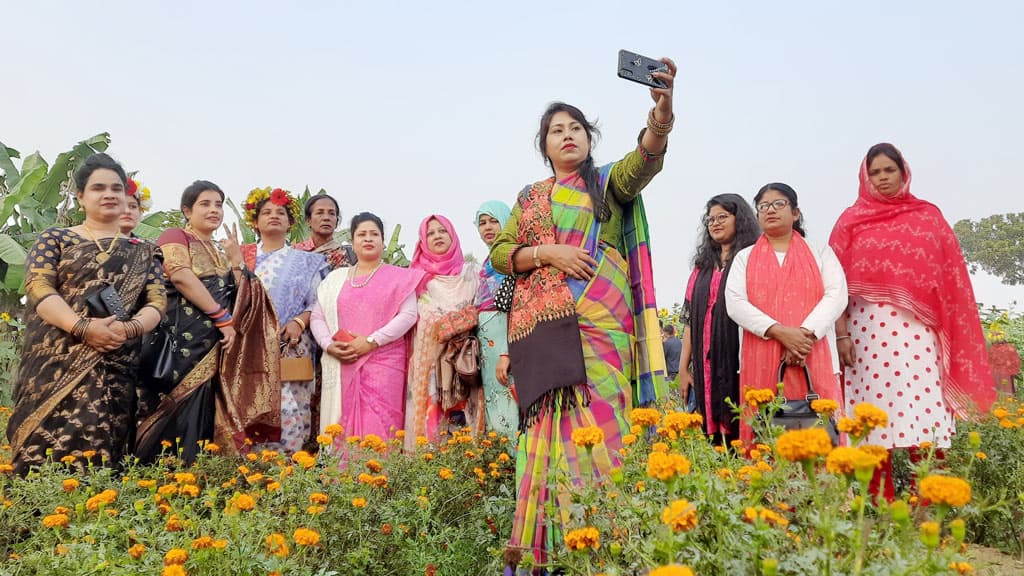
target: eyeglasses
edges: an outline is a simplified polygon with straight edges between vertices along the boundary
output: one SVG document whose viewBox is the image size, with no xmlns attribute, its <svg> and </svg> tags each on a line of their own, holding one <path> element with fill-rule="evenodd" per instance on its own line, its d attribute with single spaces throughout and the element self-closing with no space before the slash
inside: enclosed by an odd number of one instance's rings
<svg viewBox="0 0 1024 576">
<path fill-rule="evenodd" d="M 772 202 L 763 202 L 756 205 L 757 211 L 761 213 L 769 212 L 768 211 L 773 208 L 778 211 L 790 205 L 790 201 L 785 199 L 779 199 Z"/>
<path fill-rule="evenodd" d="M 704 216 L 703 221 L 704 226 L 709 227 L 715 224 L 724 224 L 732 214 L 728 213 L 721 213 L 716 216 Z"/>
</svg>

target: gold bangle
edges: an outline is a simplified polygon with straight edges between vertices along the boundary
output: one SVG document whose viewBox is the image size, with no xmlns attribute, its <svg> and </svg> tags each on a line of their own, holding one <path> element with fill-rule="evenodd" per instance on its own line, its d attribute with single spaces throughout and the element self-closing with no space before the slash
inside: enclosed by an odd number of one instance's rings
<svg viewBox="0 0 1024 576">
<path fill-rule="evenodd" d="M 536 268 L 541 268 L 542 264 L 539 258 L 539 246 L 534 246 L 533 255 L 533 263 Z"/>
<path fill-rule="evenodd" d="M 647 126 L 650 131 L 655 135 L 661 137 L 666 137 L 673 129 L 675 117 L 673 112 L 671 119 L 666 123 L 659 122 L 655 117 L 653 106 L 648 115 Z"/>
<path fill-rule="evenodd" d="M 299 317 L 293 317 L 291 320 L 297 323 L 300 327 L 302 331 L 305 331 L 307 327 L 306 323 Z"/>
</svg>

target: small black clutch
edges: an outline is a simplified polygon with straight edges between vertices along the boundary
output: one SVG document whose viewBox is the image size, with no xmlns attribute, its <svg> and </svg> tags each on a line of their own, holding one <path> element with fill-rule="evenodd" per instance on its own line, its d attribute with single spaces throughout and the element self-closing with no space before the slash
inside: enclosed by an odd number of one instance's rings
<svg viewBox="0 0 1024 576">
<path fill-rule="evenodd" d="M 110 284 L 108 284 L 100 290 L 87 297 L 86 301 L 91 317 L 98 318 L 105 318 L 110 316 L 114 316 L 119 320 L 124 320 L 128 318 L 127 314 L 120 296 L 115 287 Z"/>
</svg>

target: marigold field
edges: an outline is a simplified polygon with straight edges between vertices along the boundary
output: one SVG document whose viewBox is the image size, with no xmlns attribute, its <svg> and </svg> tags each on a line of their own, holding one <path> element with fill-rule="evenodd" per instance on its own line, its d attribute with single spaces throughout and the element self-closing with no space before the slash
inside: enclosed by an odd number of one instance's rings
<svg viewBox="0 0 1024 576">
<path fill-rule="evenodd" d="M 24 479 L 11 475 L 9 446 L 0 450 L 0 574 L 290 574 L 449 575 L 503 574 L 514 507 L 514 462 L 509 440 L 492 434 L 478 439 L 459 431 L 432 445 L 421 438 L 416 454 L 402 454 L 400 438 L 346 437 L 336 428 L 317 440 L 326 447 L 336 440 L 349 459 L 343 468 L 330 449 L 287 456 L 255 447 L 243 460 L 221 456 L 217 446 L 209 445 L 194 466 L 182 466 L 170 445 L 158 466 L 128 465 L 117 475 L 86 453 L 63 459 Z M 564 543 L 547 561 L 570 574 L 600 575 L 829 574 L 899 575 L 987 573 L 968 544 L 981 543 L 1024 560 L 1024 403 L 1007 397 L 976 422 L 964 423 L 943 462 L 931 457 L 912 471 L 906 461 L 895 461 L 901 500 L 875 503 L 864 487 L 887 452 L 857 441 L 879 422 L 879 411 L 866 404 L 838 423 L 852 435 L 849 445 L 833 449 L 824 430 L 763 430 L 767 442 L 743 446 L 714 446 L 701 436 L 699 417 L 675 411 L 670 406 L 632 411 L 633 432 L 624 437 L 623 465 L 606 476 L 569 487 L 563 477 L 550 479 L 566 503 Z M 604 450 L 604 437 L 597 428 L 578 430 L 571 439 L 585 450 Z M 750 415 L 771 410 L 778 400 L 752 395 L 743 409 Z M 519 574 L 528 574 L 538 565 L 528 552 L 519 558 Z M 836 407 L 822 402 L 815 407 L 825 415 Z"/>
</svg>

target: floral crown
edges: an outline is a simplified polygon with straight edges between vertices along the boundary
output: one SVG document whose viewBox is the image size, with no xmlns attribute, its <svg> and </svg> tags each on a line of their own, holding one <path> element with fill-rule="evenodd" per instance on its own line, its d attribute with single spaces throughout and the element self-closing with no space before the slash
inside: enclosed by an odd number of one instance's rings
<svg viewBox="0 0 1024 576">
<path fill-rule="evenodd" d="M 149 188 L 141 185 L 141 183 L 133 178 L 128 178 L 126 188 L 127 195 L 136 197 L 140 207 L 140 213 L 147 213 L 152 207 L 151 192 Z"/>
<path fill-rule="evenodd" d="M 267 188 L 256 188 L 251 190 L 243 207 L 245 212 L 245 219 L 247 223 L 251 228 L 255 229 L 258 217 L 257 206 L 263 201 L 268 199 L 272 203 L 279 206 L 285 207 L 288 211 L 293 221 L 298 222 L 301 214 L 301 208 L 296 198 L 289 191 L 279 188 Z"/>
</svg>

